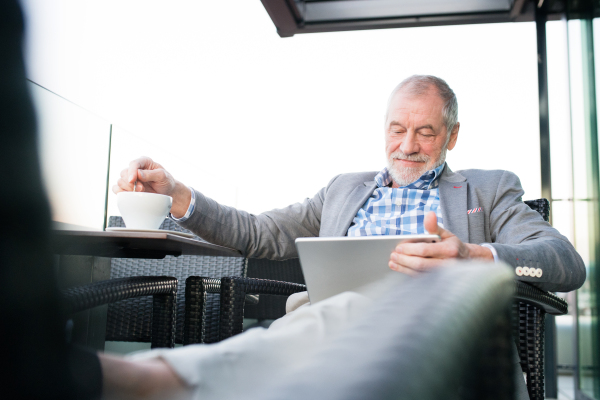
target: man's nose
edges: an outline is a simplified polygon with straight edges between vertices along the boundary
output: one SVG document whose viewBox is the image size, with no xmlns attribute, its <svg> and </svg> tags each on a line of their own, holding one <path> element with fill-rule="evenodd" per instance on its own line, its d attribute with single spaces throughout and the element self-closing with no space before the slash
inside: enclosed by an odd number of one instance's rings
<svg viewBox="0 0 600 400">
<path fill-rule="evenodd" d="M 403 153 L 408 155 L 419 152 L 419 146 L 417 141 L 416 140 L 416 135 L 413 133 L 408 132 L 410 133 L 407 133 L 400 147 L 400 148 Z"/>
</svg>

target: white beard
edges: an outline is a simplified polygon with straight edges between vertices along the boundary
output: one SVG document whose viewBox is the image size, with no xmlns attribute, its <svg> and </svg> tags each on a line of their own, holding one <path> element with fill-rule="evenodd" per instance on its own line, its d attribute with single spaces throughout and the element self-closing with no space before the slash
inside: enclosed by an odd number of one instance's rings
<svg viewBox="0 0 600 400">
<path fill-rule="evenodd" d="M 399 150 L 391 154 L 388 160 L 388 169 L 393 181 L 401 187 L 411 184 L 421 177 L 427 171 L 437 168 L 445 162 L 447 148 L 443 147 L 439 159 L 432 163 L 430 157 L 423 155 L 406 155 Z M 417 168 L 399 167 L 394 164 L 395 159 L 412 161 L 425 162 L 425 166 Z"/>
</svg>

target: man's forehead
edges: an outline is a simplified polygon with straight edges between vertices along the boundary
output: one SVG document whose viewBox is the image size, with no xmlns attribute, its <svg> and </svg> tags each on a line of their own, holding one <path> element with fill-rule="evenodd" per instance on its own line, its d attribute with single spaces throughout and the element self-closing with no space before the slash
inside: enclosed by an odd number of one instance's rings
<svg viewBox="0 0 600 400">
<path fill-rule="evenodd" d="M 441 115 L 444 103 L 438 92 L 435 88 L 431 88 L 425 92 L 414 93 L 407 89 L 401 89 L 393 95 L 394 96 L 390 99 L 388 113 L 395 112 L 407 112 L 415 114 L 425 114 L 429 115 L 433 114 L 437 114 Z"/>
<path fill-rule="evenodd" d="M 442 112 L 443 104 L 434 98 L 421 96 L 399 96 L 394 98 L 389 107 L 388 114 L 408 114 L 417 116 L 436 117 L 442 117 Z"/>
<path fill-rule="evenodd" d="M 394 95 L 391 100 L 391 104 L 395 103 L 402 106 L 407 107 L 412 105 L 423 104 L 427 104 L 433 106 L 439 106 L 443 105 L 443 101 L 436 88 L 430 87 L 428 90 L 415 93 L 407 88 L 398 90 Z"/>
</svg>

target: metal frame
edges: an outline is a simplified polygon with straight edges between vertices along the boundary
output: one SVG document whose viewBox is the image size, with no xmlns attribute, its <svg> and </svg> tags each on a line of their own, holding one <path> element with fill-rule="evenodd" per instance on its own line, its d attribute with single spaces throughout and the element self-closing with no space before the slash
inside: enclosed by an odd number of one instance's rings
<svg viewBox="0 0 600 400">
<path fill-rule="evenodd" d="M 361 18 L 358 13 L 354 15 L 335 15 L 334 8 L 340 10 L 347 6 L 355 6 L 357 2 L 352 0 L 321 1 L 315 2 L 300 0 L 260 0 L 277 29 L 277 33 L 282 37 L 290 37 L 296 34 L 307 33 L 396 28 L 493 23 L 535 21 L 535 4 L 529 0 L 514 0 L 509 8 L 502 10 L 479 12 L 460 12 L 435 15 L 409 15 L 400 17 L 391 12 L 378 15 L 371 14 Z M 564 11 L 563 3 L 555 0 L 541 0 L 546 10 L 546 19 L 555 20 L 559 19 Z M 327 16 L 321 19 L 314 17 L 315 11 L 310 8 L 320 7 L 322 12 L 327 11 Z M 365 3 L 365 11 L 369 7 Z"/>
<path fill-rule="evenodd" d="M 106 184 L 105 201 L 104 214 L 103 231 L 105 231 L 107 227 L 108 221 L 108 204 L 109 200 L 110 180 L 111 155 L 112 149 L 112 136 L 113 126 L 114 125 L 110 124 L 109 143 L 108 150 L 107 173 Z"/>
<path fill-rule="evenodd" d="M 547 59 L 546 34 L 547 9 L 543 6 L 536 9 L 535 16 L 537 45 L 538 73 L 539 111 L 540 141 L 541 181 L 542 193 L 542 197 L 548 199 L 552 203 L 551 171 L 550 144 L 549 113 L 548 84 Z"/>
</svg>

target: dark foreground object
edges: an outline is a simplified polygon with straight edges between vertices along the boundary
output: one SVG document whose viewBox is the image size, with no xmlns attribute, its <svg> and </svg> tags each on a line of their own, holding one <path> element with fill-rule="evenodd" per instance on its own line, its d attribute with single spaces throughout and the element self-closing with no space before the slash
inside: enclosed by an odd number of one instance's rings
<svg viewBox="0 0 600 400">
<path fill-rule="evenodd" d="M 50 210 L 42 185 L 36 142 L 36 120 L 26 84 L 25 70 L 22 55 L 23 17 L 17 0 L 2 0 L 0 4 L 0 150 L 0 170 L 4 173 L 0 190 L 0 207 L 3 211 L 2 228 L 0 232 L 0 308 L 2 355 L 0 359 L 2 398 L 13 399 L 87 399 L 100 397 L 101 381 L 100 365 L 96 355 L 67 345 L 65 338 L 66 316 L 61 308 L 50 251 Z"/>
</svg>

